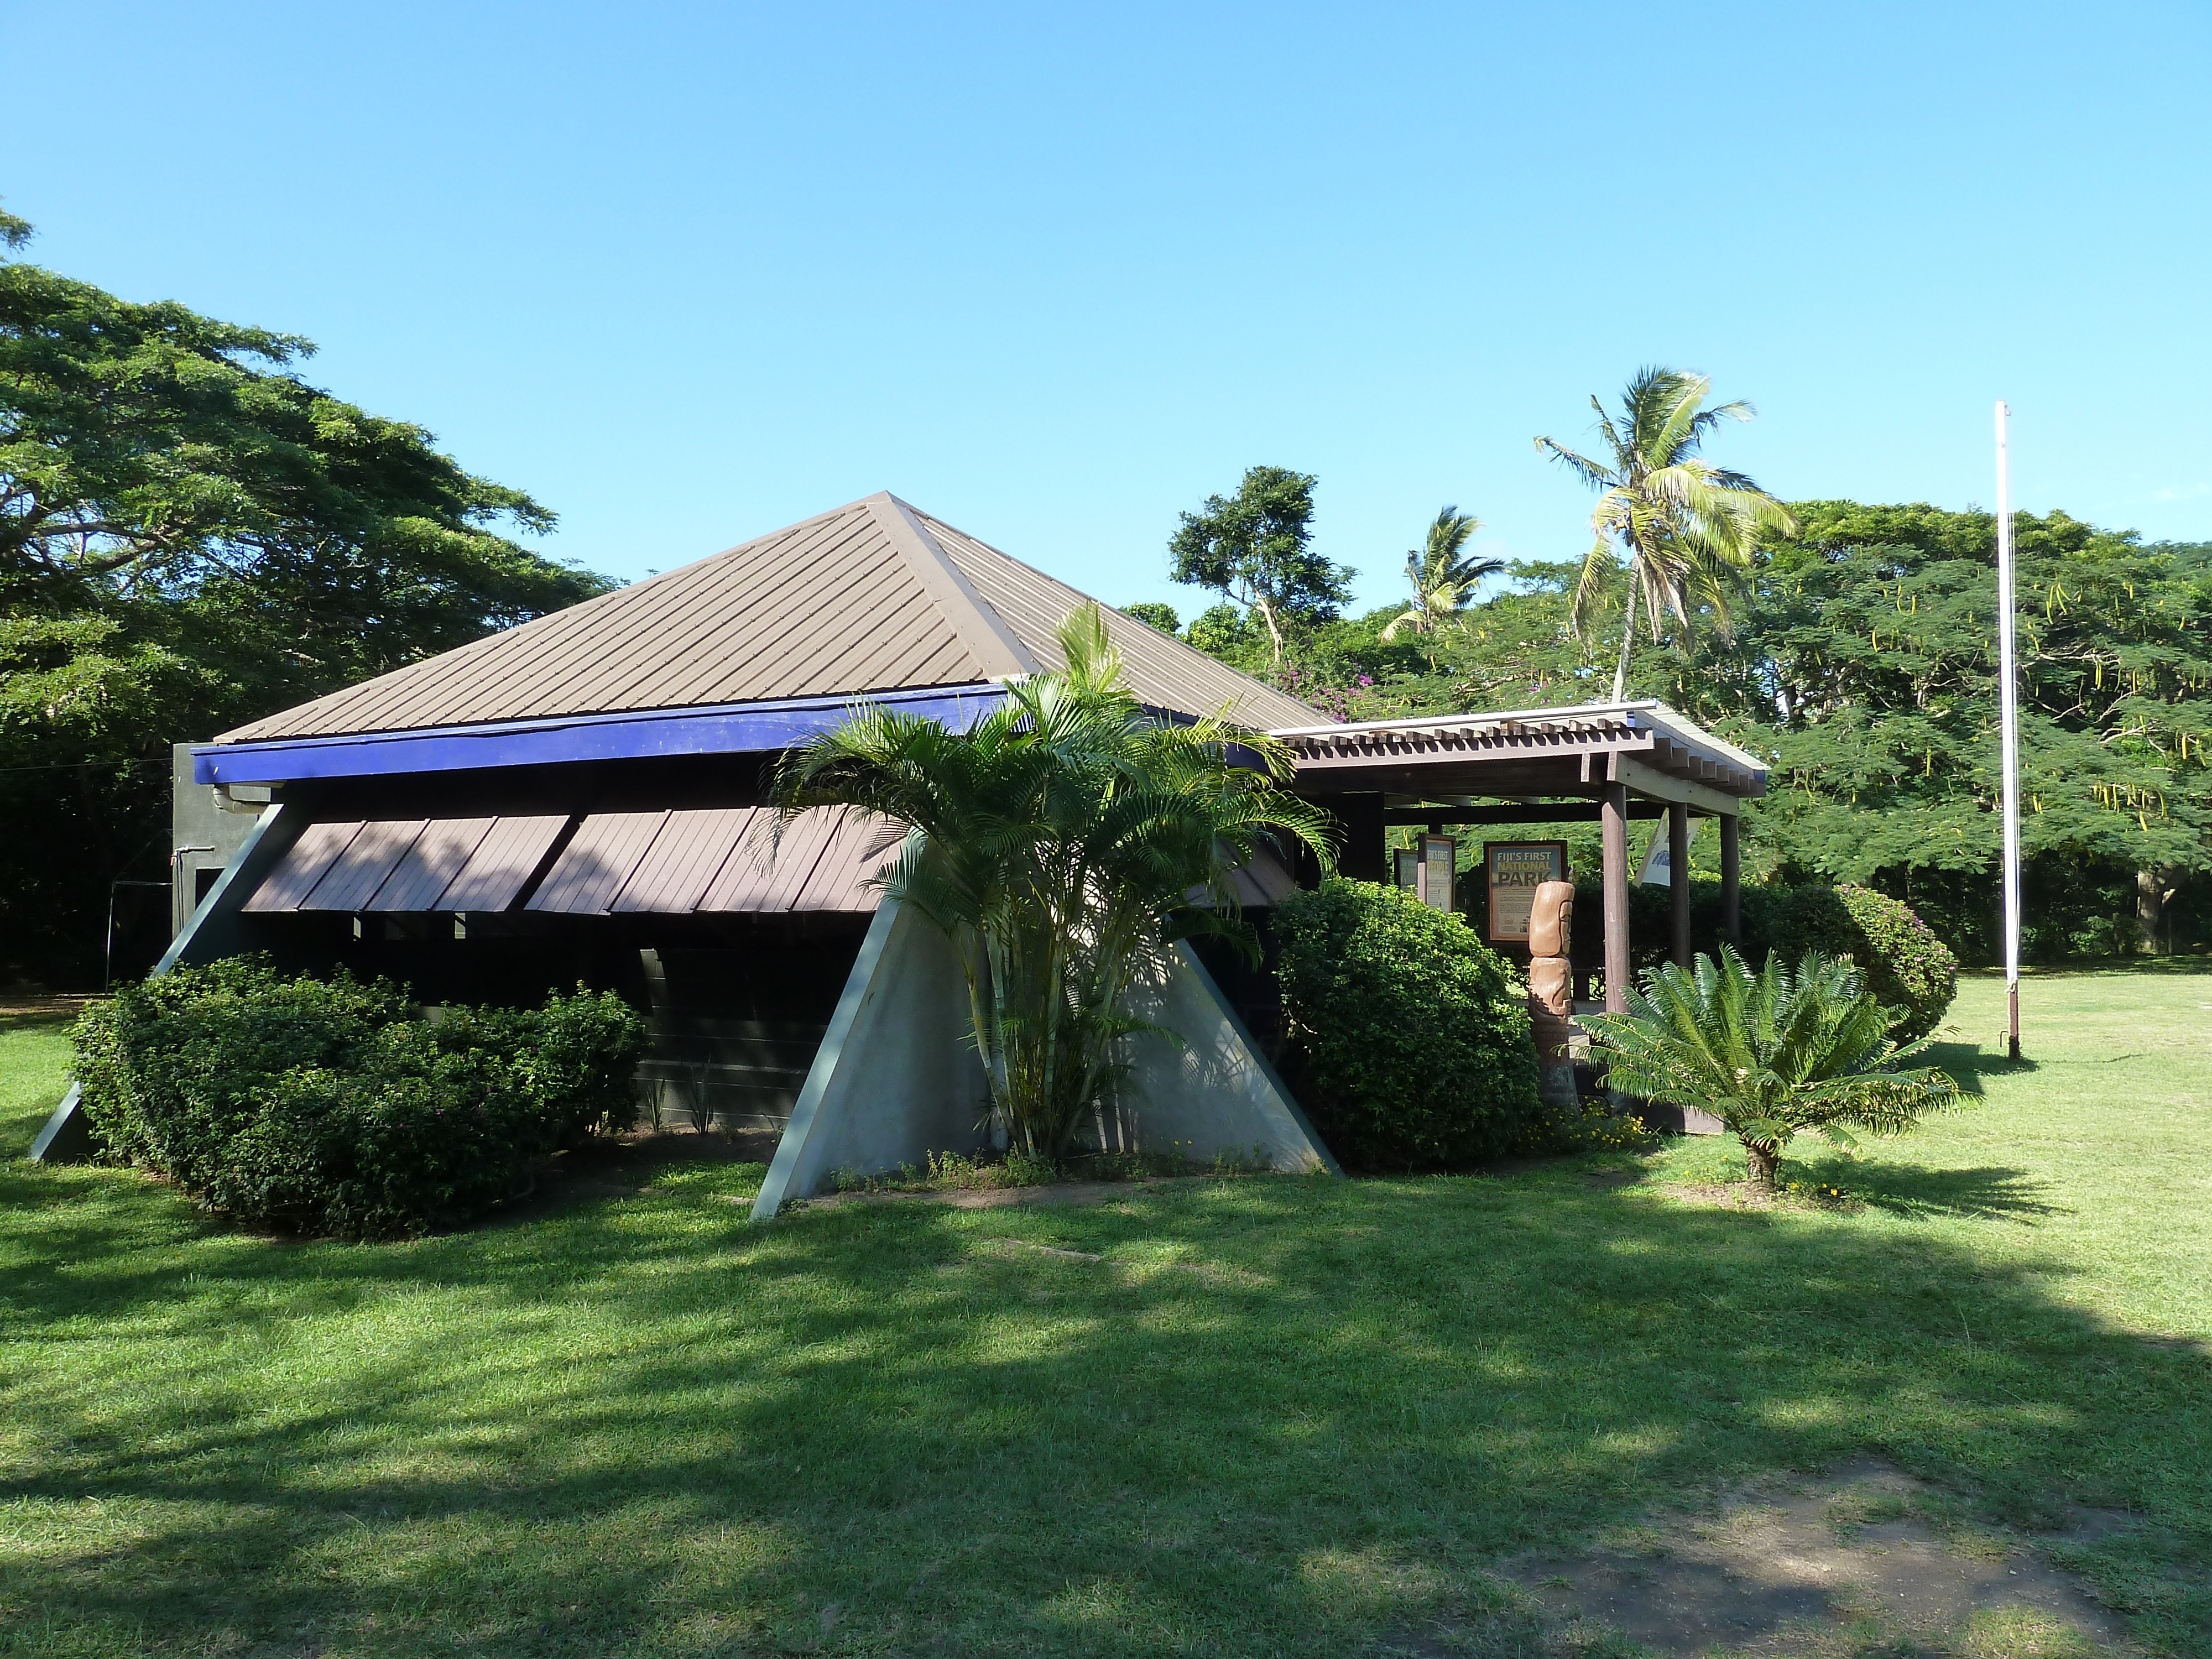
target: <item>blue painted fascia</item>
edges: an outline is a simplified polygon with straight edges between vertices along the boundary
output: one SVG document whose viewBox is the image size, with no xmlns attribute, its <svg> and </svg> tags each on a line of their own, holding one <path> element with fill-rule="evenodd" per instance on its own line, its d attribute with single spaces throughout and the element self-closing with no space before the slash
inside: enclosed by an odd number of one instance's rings
<svg viewBox="0 0 2212 1659">
<path fill-rule="evenodd" d="M 405 731 L 199 745 L 194 748 L 194 778 L 199 784 L 255 784 L 602 760 L 774 751 L 791 747 L 842 723 L 856 702 L 884 704 L 964 731 L 1004 700 L 1003 688 L 988 682 L 945 687 L 912 688 L 856 695 L 583 715 Z"/>
</svg>

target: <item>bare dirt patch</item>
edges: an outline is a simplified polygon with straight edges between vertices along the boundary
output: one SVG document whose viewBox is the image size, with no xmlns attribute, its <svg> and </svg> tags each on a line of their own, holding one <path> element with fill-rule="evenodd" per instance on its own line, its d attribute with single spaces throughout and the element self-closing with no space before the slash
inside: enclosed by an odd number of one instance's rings
<svg viewBox="0 0 2212 1659">
<path fill-rule="evenodd" d="M 1698 1206 L 1741 1210 L 1813 1210 L 1854 1215 L 1863 1211 L 1865 1205 L 1851 1194 L 1833 1188 L 1816 1189 L 1795 1185 L 1768 1192 L 1756 1191 L 1745 1183 L 1726 1184 L 1685 1182 L 1668 1186 L 1667 1194 L 1678 1202 Z"/>
<path fill-rule="evenodd" d="M 53 994 L 20 992 L 0 994 L 0 1020 L 27 1023 L 74 1018 L 88 1007 L 105 1000 L 100 994 Z"/>
<path fill-rule="evenodd" d="M 1576 1648 L 1624 1641 L 1666 1656 L 1759 1655 L 1829 1659 L 1873 1653 L 2003 1659 L 2130 1652 L 2120 1621 L 2026 1538 L 1966 1523 L 1940 1492 L 1887 1464 L 1868 1459 L 1817 1482 L 1764 1482 L 1732 1491 L 1707 1515 L 1666 1516 L 1577 1556 L 1526 1557 L 1506 1565 L 1505 1575 L 1530 1594 Z M 2062 1542 L 2082 1542 L 2127 1524 L 2124 1516 L 2083 1510 Z"/>
</svg>

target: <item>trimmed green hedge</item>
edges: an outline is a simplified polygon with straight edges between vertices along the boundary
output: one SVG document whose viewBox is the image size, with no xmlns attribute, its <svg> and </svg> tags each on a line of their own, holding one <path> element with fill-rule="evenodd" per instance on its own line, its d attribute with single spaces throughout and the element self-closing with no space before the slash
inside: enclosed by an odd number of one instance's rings
<svg viewBox="0 0 2212 1659">
<path fill-rule="evenodd" d="M 532 1160 L 593 1131 L 627 1128 L 635 1112 L 629 1075 L 646 1038 L 641 1021 L 614 994 L 554 996 L 542 1010 L 450 1007 L 436 1023 L 416 1016 L 401 989 L 386 981 L 283 975 L 260 957 L 185 969 L 128 988 L 82 1016 L 72 1032 L 84 1111 L 107 1159 L 157 1170 L 216 1212 L 248 1224 L 349 1238 L 409 1237 L 463 1222 L 522 1187 Z"/>
<path fill-rule="evenodd" d="M 1281 902 L 1273 917 L 1290 1054 L 1302 1103 L 1340 1160 L 1370 1169 L 1446 1169 L 1504 1152 L 1538 1111 L 1537 1069 L 1524 996 L 1508 981 L 1505 965 L 1456 915 L 1434 911 L 1395 887 L 1334 878 Z"/>
<path fill-rule="evenodd" d="M 1770 951 L 1778 947 L 1792 962 L 1811 949 L 1850 957 L 1879 1000 L 1900 1019 L 1894 1033 L 1900 1042 L 1917 1040 L 1939 1024 L 1955 993 L 1959 962 L 1948 945 L 1905 904 L 1866 887 L 1808 884 L 1801 885 L 1745 885 L 1741 890 L 1743 956 L 1754 969 L 1762 969 Z M 1670 897 L 1667 888 L 1635 884 L 1631 886 L 1632 968 L 1639 972 L 1669 961 Z M 1572 958 L 1578 980 L 1602 966 L 1602 890 L 1598 878 L 1589 873 L 1578 878 Z M 1692 950 L 1718 956 L 1721 884 L 1712 878 L 1696 878 L 1692 886 Z"/>
</svg>

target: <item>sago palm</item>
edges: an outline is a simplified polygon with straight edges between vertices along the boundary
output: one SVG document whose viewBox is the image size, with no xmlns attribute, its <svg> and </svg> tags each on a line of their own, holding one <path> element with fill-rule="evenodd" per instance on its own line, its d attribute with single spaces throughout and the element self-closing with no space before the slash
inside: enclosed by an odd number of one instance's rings
<svg viewBox="0 0 2212 1659">
<path fill-rule="evenodd" d="M 786 755 L 773 791 L 786 816 L 827 804 L 879 814 L 909 826 L 905 845 L 875 879 L 885 893 L 915 907 L 951 939 L 966 976 L 974 1040 L 988 1081 L 993 1112 L 1019 1150 L 1054 1158 L 1125 1069 L 1123 1039 L 1150 1028 L 1129 1012 L 1131 994 L 1176 939 L 1214 933 L 1255 950 L 1250 927 L 1237 913 L 1233 871 L 1287 832 L 1330 863 L 1328 814 L 1279 787 L 1293 771 L 1285 746 L 1218 715 L 1182 723 L 1146 710 L 1129 690 L 1099 611 L 1091 605 L 1070 615 L 1058 630 L 1067 667 L 1008 685 L 1006 702 L 963 733 L 879 704 L 859 703 L 843 725 Z"/>
<path fill-rule="evenodd" d="M 1710 378 L 1673 369 L 1646 367 L 1631 380 L 1616 419 L 1592 396 L 1608 457 L 1594 460 L 1544 436 L 1534 444 L 1601 492 L 1591 521 L 1595 540 L 1585 558 L 1571 607 L 1571 625 L 1583 636 L 1626 553 L 1629 586 L 1612 699 L 1626 699 L 1628 665 L 1640 607 L 1656 641 L 1669 611 L 1686 636 L 1693 605 L 1707 606 L 1723 631 L 1729 625 L 1733 598 L 1762 532 L 1791 533 L 1796 523 L 1783 505 L 1742 473 L 1715 466 L 1698 456 L 1704 441 L 1723 420 L 1749 420 L 1755 410 L 1742 400 L 1705 409 Z"/>
<path fill-rule="evenodd" d="M 1443 507 L 1427 532 L 1424 548 L 1407 554 L 1407 574 L 1415 593 L 1413 604 L 1383 629 L 1381 637 L 1387 641 L 1408 630 L 1426 635 L 1434 635 L 1465 606 L 1480 580 L 1505 568 L 1504 560 L 1468 555 L 1464 549 L 1482 522 L 1473 515 L 1460 514 L 1453 505 Z"/>
<path fill-rule="evenodd" d="M 1926 1040 L 1901 1048 L 1891 1038 L 1892 1017 L 1865 988 L 1848 959 L 1808 951 L 1793 971 L 1776 951 L 1756 975 L 1733 949 L 1723 945 L 1719 963 L 1700 953 L 1692 970 L 1672 965 L 1646 973 L 1621 1013 L 1585 1017 L 1594 1054 L 1604 1059 L 1610 1086 L 1632 1097 L 1711 1111 L 1745 1146 L 1752 1188 L 1771 1192 L 1778 1158 L 1794 1135 L 1810 1131 L 1846 1148 L 1855 1144 L 1852 1130 L 1879 1135 L 1904 1133 L 1929 1112 L 1957 1103 L 1958 1085 L 1940 1068 L 1905 1065 L 1926 1049 Z"/>
</svg>

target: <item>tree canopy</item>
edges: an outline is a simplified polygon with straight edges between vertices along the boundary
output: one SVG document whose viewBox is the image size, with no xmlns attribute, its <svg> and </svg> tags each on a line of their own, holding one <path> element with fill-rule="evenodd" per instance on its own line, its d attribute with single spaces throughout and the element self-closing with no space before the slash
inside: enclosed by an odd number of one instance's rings
<svg viewBox="0 0 2212 1659">
<path fill-rule="evenodd" d="M 1311 548 L 1314 477 L 1273 466 L 1255 466 L 1247 471 L 1234 497 L 1209 496 L 1198 513 L 1184 512 L 1170 546 L 1171 578 L 1179 583 L 1210 589 L 1259 616 L 1267 635 L 1272 662 L 1282 663 L 1290 624 L 1331 620 L 1348 598 L 1352 569 L 1334 565 Z"/>
<path fill-rule="evenodd" d="M 611 583 L 528 551 L 507 534 L 546 532 L 554 515 L 525 493 L 470 474 L 418 426 L 373 415 L 307 383 L 298 371 L 313 348 L 298 337 L 214 320 L 175 302 L 136 303 L 22 260 L 0 256 L 0 792 L 15 830 L 0 848 L 0 971 L 66 982 L 98 961 L 110 882 L 162 875 L 170 744 L 194 739 L 605 591 Z M 3 219 L 0 245 L 20 250 L 29 227 Z"/>
<path fill-rule="evenodd" d="M 1732 615 L 1734 596 L 1762 533 L 1786 532 L 1793 526 L 1786 510 L 1744 474 L 1715 466 L 1698 454 L 1705 441 L 1722 421 L 1752 419 L 1752 405 L 1741 400 L 1706 408 L 1710 378 L 1669 368 L 1640 369 L 1624 392 L 1617 417 L 1594 394 L 1590 400 L 1606 454 L 1592 459 L 1546 436 L 1534 439 L 1538 451 L 1559 462 L 1600 493 L 1590 520 L 1595 538 L 1577 584 L 1570 619 L 1577 633 L 1584 633 L 1615 586 L 1616 560 L 1626 555 L 1627 595 L 1611 700 L 1624 699 L 1639 607 L 1647 613 L 1651 637 L 1659 639 L 1670 617 L 1678 639 L 1691 638 L 1693 608 L 1705 611 L 1725 633 Z"/>
<path fill-rule="evenodd" d="M 1380 637 L 1388 641 L 1407 631 L 1429 635 L 1449 624 L 1473 599 L 1480 580 L 1504 570 L 1504 560 L 1469 554 L 1465 550 L 1474 533 L 1482 527 L 1480 520 L 1449 504 L 1441 508 L 1427 530 L 1424 548 L 1407 551 L 1406 570 L 1414 597 L 1407 609 L 1385 626 Z"/>
<path fill-rule="evenodd" d="M 1745 815 L 1748 870 L 1868 884 L 1914 904 L 1968 959 L 1988 960 L 1996 939 L 1994 868 L 1999 854 L 1995 517 L 1984 512 L 1813 500 L 1790 504 L 1795 532 L 1768 535 L 1741 574 L 1732 634 L 1721 634 L 1708 607 L 1687 604 L 1688 629 L 1667 613 L 1656 639 L 1639 630 L 1629 674 L 1633 694 L 1657 696 L 1770 762 L 1769 793 Z M 2123 950 L 2212 921 L 2212 545 L 2157 544 L 2055 514 L 2015 514 L 2021 680 L 2022 814 L 2032 956 Z M 1358 718 L 1547 706 L 1604 700 L 1614 667 L 1613 644 L 1577 635 L 1571 615 L 1586 569 L 1572 562 L 1513 564 L 1511 585 L 1418 641 L 1381 638 L 1400 606 L 1315 629 L 1277 676 L 1303 675 L 1309 700 Z M 1261 665 L 1254 640 L 1192 624 L 1192 641 L 1249 668 Z M 1626 601 L 1626 572 L 1613 565 L 1607 608 Z"/>
</svg>

